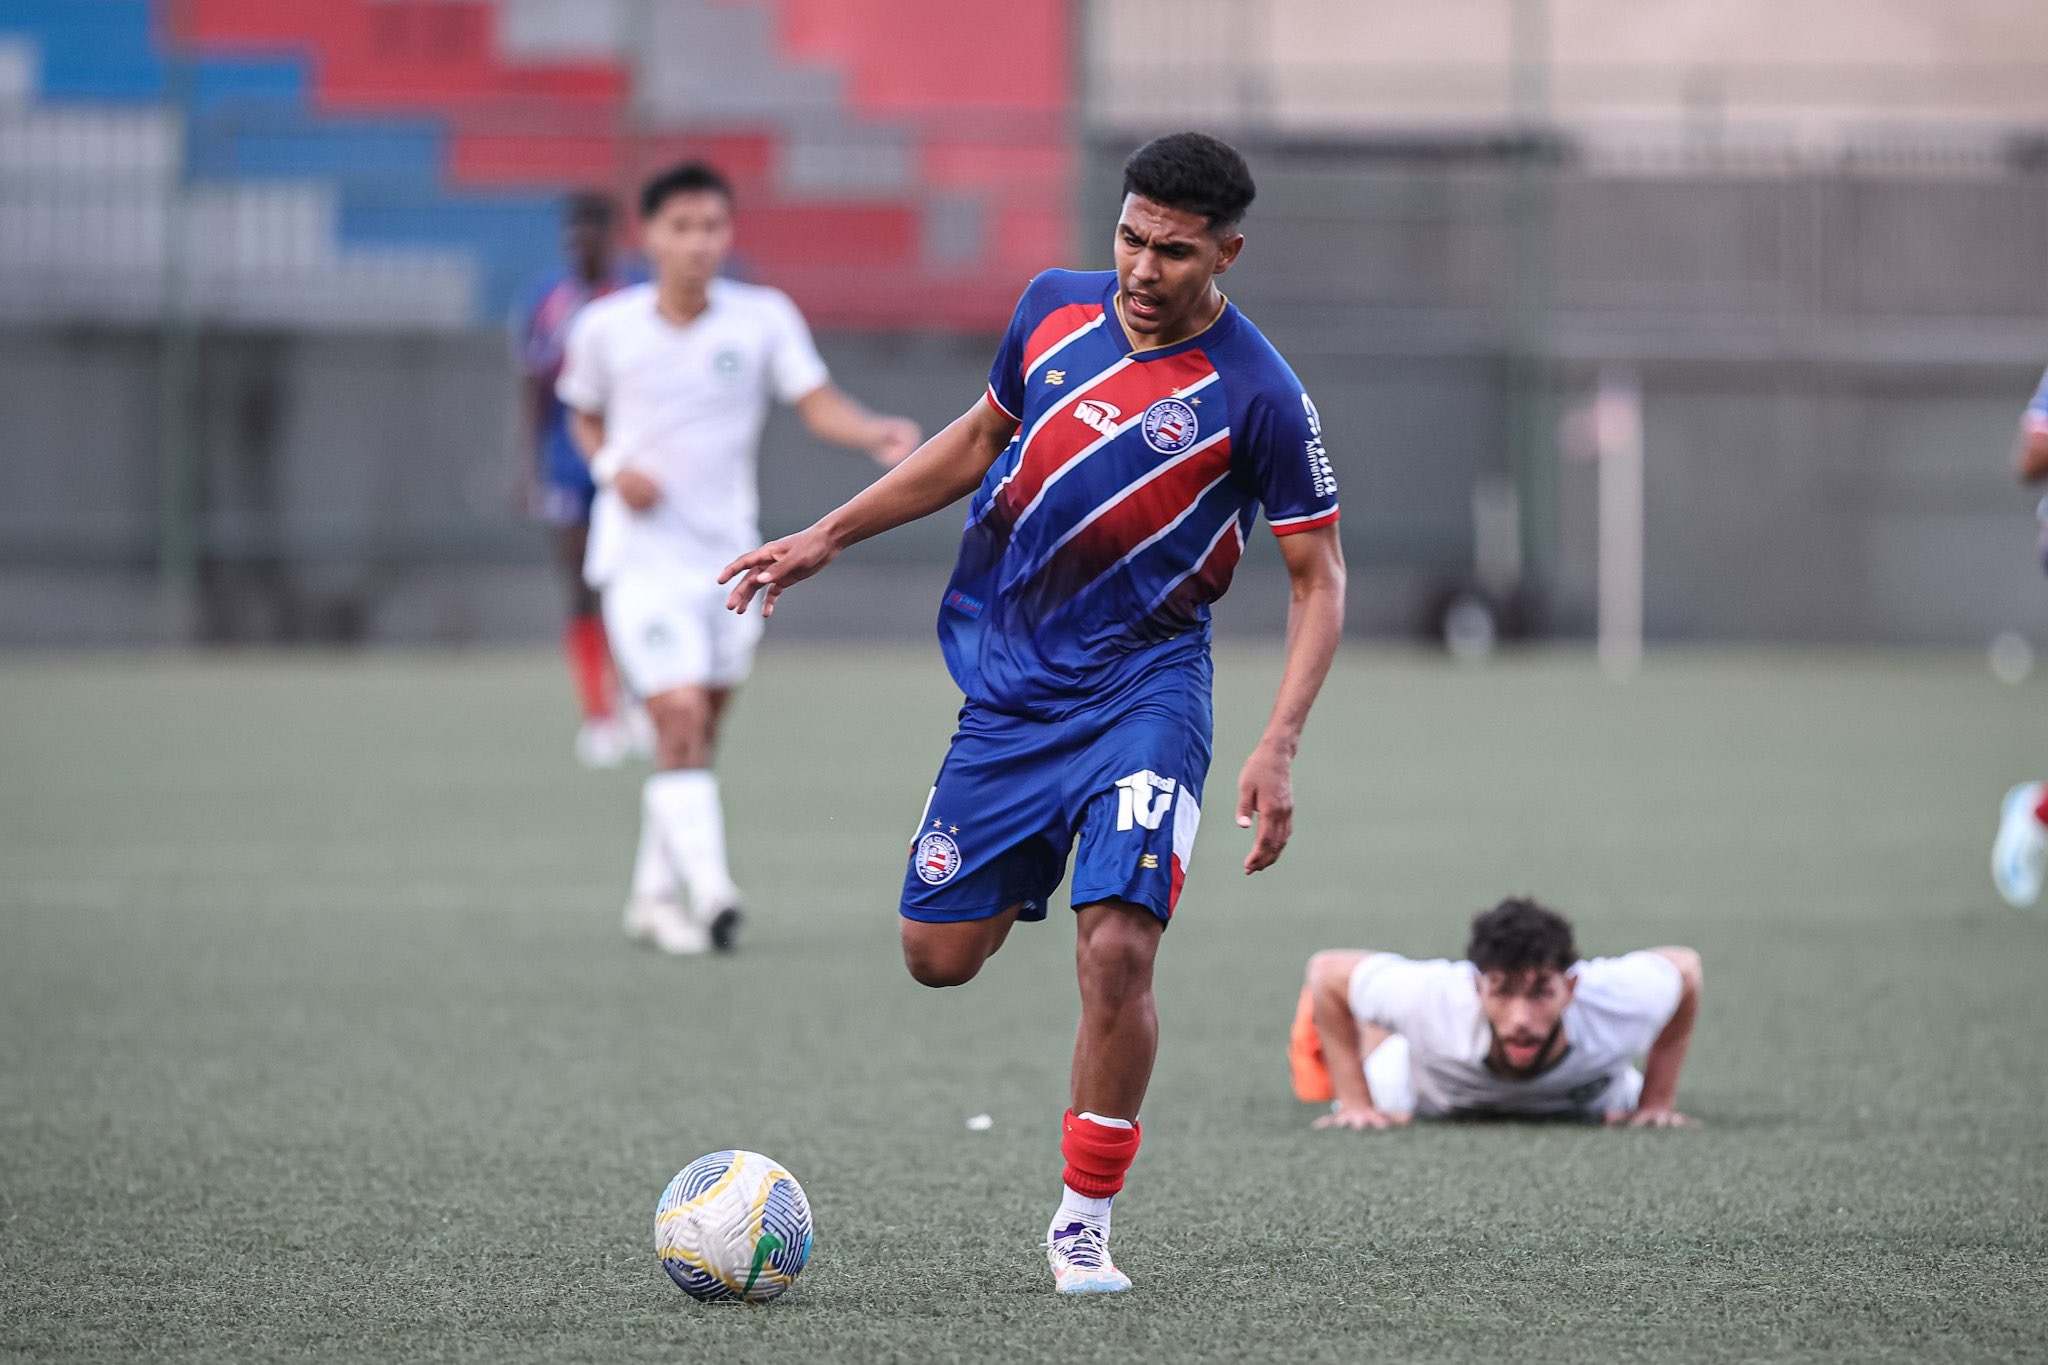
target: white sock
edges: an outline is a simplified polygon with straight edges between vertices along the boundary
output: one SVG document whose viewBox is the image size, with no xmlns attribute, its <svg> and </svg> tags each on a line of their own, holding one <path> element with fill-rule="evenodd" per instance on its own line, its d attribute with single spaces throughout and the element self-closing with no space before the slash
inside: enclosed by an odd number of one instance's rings
<svg viewBox="0 0 2048 1365">
<path fill-rule="evenodd" d="M 646 806 L 656 822 L 661 844 L 688 891 L 693 910 L 703 916 L 735 905 L 740 897 L 727 865 L 722 808 L 716 778 L 707 768 L 657 772 L 647 779 L 643 790 Z"/>
<path fill-rule="evenodd" d="M 1048 1231 L 1048 1240 L 1057 1232 L 1076 1221 L 1087 1222 L 1099 1227 L 1105 1239 L 1109 1236 L 1112 1217 L 1113 1198 L 1092 1198 L 1078 1193 L 1063 1183 L 1061 1203 Z"/>
<path fill-rule="evenodd" d="M 679 891 L 677 871 L 668 856 L 661 833 L 660 820 L 651 801 L 643 790 L 642 822 L 631 884 L 631 895 L 634 900 L 672 900 Z"/>
</svg>

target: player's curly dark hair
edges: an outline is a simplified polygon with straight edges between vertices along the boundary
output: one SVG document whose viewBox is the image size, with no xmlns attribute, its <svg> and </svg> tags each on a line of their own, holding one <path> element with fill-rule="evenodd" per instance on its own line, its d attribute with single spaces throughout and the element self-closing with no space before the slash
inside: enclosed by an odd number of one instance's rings
<svg viewBox="0 0 2048 1365">
<path fill-rule="evenodd" d="M 1563 915 L 1528 897 L 1510 897 L 1476 916 L 1471 923 L 1466 956 L 1481 973 L 1500 971 L 1515 976 L 1531 970 L 1567 970 L 1578 960 L 1572 925 Z"/>
<path fill-rule="evenodd" d="M 727 179 L 708 163 L 690 160 L 658 174 L 646 182 L 641 191 L 639 206 L 643 218 L 652 218 L 669 198 L 676 195 L 709 191 L 720 194 L 730 206 L 734 201 L 733 191 Z"/>
<path fill-rule="evenodd" d="M 1224 233 L 1236 228 L 1257 194 L 1248 165 L 1234 148 L 1214 137 L 1193 131 L 1159 136 L 1133 152 L 1124 164 L 1123 190 L 1169 208 L 1202 215 L 1213 232 Z"/>
</svg>

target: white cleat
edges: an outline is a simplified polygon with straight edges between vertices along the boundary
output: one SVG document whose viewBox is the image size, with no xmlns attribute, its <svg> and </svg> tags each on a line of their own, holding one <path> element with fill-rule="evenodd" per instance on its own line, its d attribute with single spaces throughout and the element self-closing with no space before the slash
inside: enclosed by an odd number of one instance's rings
<svg viewBox="0 0 2048 1365">
<path fill-rule="evenodd" d="M 1064 1295 L 1120 1293 L 1132 1289 L 1130 1278 L 1115 1267 L 1109 1256 L 1106 1233 L 1099 1225 L 1077 1219 L 1049 1232 L 1046 1247 L 1048 1260 L 1054 1273 L 1057 1292 Z"/>
<path fill-rule="evenodd" d="M 646 944 L 665 954 L 679 956 L 703 954 L 713 946 L 710 930 L 689 917 L 681 905 L 673 901 L 651 898 L 637 898 L 628 901 L 624 915 L 625 934 L 633 941 Z"/>
<path fill-rule="evenodd" d="M 1992 876 L 2002 898 L 2015 909 L 2031 908 L 2040 900 L 2045 868 L 2048 864 L 2048 831 L 2036 814 L 2045 787 L 2038 781 L 2013 786 L 2002 801 L 2000 824 L 1991 855 Z"/>
<path fill-rule="evenodd" d="M 609 769 L 619 767 L 632 753 L 633 737 L 628 726 L 615 718 L 602 718 L 585 721 L 579 728 L 575 742 L 575 757 L 583 767 L 593 769 Z"/>
</svg>

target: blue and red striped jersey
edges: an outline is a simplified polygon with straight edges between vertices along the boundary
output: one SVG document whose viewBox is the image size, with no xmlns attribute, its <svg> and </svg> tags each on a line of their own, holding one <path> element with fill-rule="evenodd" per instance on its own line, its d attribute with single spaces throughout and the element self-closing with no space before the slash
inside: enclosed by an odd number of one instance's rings
<svg viewBox="0 0 2048 1365">
<path fill-rule="evenodd" d="M 970 700 L 1017 714 L 1059 717 L 1115 693 L 1135 678 L 1209 649 L 1209 605 L 1224 594 L 1262 506 L 1275 533 L 1285 535 L 1336 523 L 1338 496 L 1316 409 L 1287 363 L 1232 303 L 1207 330 L 1174 346 L 1134 353 L 1114 311 L 1115 273 L 1055 271 L 1034 278 L 1017 308 L 992 367 L 987 399 L 1021 425 L 971 502 L 959 558 L 941 608 L 939 632 L 950 671 Z"/>
</svg>

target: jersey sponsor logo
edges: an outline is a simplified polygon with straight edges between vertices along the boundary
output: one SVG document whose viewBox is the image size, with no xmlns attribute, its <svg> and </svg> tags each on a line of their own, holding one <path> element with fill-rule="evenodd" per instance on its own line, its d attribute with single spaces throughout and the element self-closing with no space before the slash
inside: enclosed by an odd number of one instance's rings
<svg viewBox="0 0 2048 1365">
<path fill-rule="evenodd" d="M 1171 808 L 1177 785 L 1174 779 L 1160 776 L 1149 770 L 1141 770 L 1117 781 L 1118 801 L 1117 831 L 1124 832 L 1141 827 L 1147 830 L 1157 830 Z"/>
<path fill-rule="evenodd" d="M 1115 436 L 1122 414 L 1116 405 L 1098 400 L 1083 400 L 1075 405 L 1073 415 L 1085 425 L 1105 436 Z"/>
<path fill-rule="evenodd" d="M 1322 434 L 1322 425 L 1318 410 L 1308 395 L 1304 391 L 1301 395 L 1301 401 L 1311 436 L 1319 439 Z"/>
<path fill-rule="evenodd" d="M 948 592 L 944 600 L 946 606 L 973 618 L 977 618 L 983 613 L 986 604 L 980 599 L 958 590 Z"/>
<path fill-rule="evenodd" d="M 919 879 L 928 885 L 937 886 L 950 881 L 961 869 L 962 857 L 958 844 L 949 834 L 935 830 L 921 835 L 913 855 L 913 864 Z"/>
<path fill-rule="evenodd" d="M 1189 448 L 1196 441 L 1199 431 L 1198 417 L 1190 403 L 1178 397 L 1167 397 L 1155 401 L 1145 410 L 1141 427 L 1146 443 L 1161 454 L 1176 455 Z"/>
<path fill-rule="evenodd" d="M 1063 386 L 1065 382 L 1066 370 L 1052 369 L 1046 371 L 1044 375 L 1044 382 L 1049 386 Z"/>
<path fill-rule="evenodd" d="M 714 372 L 722 379 L 730 381 L 739 378 L 743 367 L 743 357 L 737 349 L 725 348 L 717 352 L 713 358 L 712 365 Z"/>
</svg>

